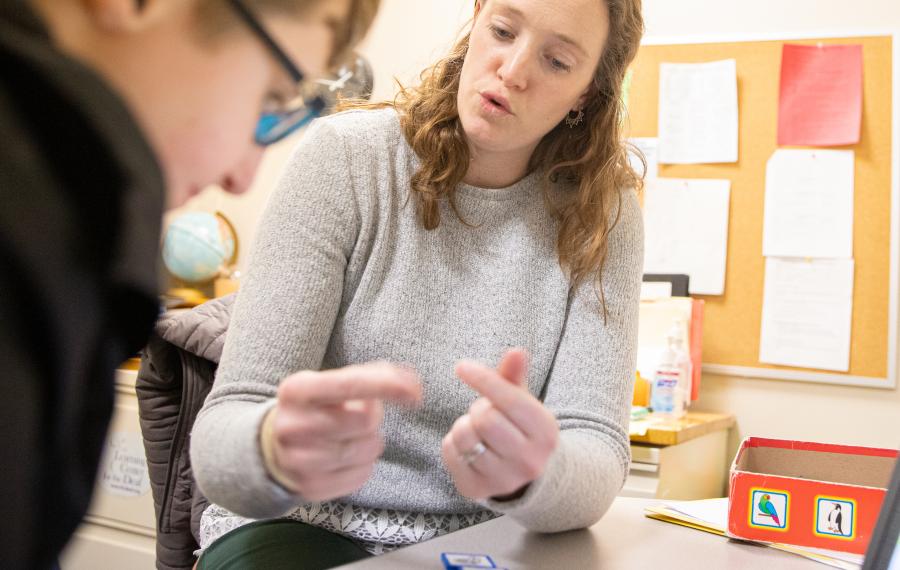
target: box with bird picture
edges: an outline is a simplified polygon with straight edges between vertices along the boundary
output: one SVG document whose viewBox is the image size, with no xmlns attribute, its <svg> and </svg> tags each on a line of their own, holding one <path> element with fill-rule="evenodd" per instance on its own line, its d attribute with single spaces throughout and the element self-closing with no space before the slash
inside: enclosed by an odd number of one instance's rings
<svg viewBox="0 0 900 570">
<path fill-rule="evenodd" d="M 898 453 L 897 450 L 749 437 L 743 441 L 731 466 L 729 496 L 728 537 L 770 543 L 781 543 L 863 554 L 872 535 Z"/>
</svg>

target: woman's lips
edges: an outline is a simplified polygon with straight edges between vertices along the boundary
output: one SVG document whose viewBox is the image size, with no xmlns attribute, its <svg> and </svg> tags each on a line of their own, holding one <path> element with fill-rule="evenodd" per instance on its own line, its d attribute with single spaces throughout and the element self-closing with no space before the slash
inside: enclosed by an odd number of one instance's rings
<svg viewBox="0 0 900 570">
<path fill-rule="evenodd" d="M 513 114 L 510 108 L 508 100 L 501 96 L 490 92 L 481 92 L 482 105 L 492 112 L 498 112 L 502 114 L 509 115 Z"/>
</svg>

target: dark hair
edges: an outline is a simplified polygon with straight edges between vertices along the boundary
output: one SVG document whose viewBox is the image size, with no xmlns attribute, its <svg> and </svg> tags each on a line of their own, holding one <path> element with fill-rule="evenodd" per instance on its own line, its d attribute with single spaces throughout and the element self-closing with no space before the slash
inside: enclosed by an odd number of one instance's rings
<svg viewBox="0 0 900 570">
<path fill-rule="evenodd" d="M 331 64 L 335 66 L 347 60 L 353 49 L 362 39 L 368 31 L 380 6 L 381 0 L 351 0 L 347 19 L 335 35 L 332 53 Z M 224 0 L 199 0 L 198 13 L 201 24 L 201 34 L 207 38 L 214 40 L 238 24 L 237 16 Z M 328 0 L 245 0 L 248 7 L 256 12 L 274 12 L 295 17 L 301 17 L 309 10 Z"/>
</svg>

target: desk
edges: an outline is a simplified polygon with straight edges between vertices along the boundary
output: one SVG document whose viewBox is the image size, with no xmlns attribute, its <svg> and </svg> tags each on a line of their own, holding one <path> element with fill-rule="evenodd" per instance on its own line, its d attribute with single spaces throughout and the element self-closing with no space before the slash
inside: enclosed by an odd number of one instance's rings
<svg viewBox="0 0 900 570">
<path fill-rule="evenodd" d="M 631 435 L 632 465 L 621 495 L 630 497 L 681 500 L 690 500 L 722 496 L 727 492 L 725 487 L 730 459 L 727 454 L 728 430 L 734 423 L 734 416 L 729 414 L 695 412 L 691 411 L 682 419 L 649 424 L 645 433 Z"/>
<path fill-rule="evenodd" d="M 504 517 L 389 554 L 341 567 L 345 569 L 368 570 L 441 569 L 440 552 L 466 552 L 490 554 L 498 566 L 513 569 L 626 569 L 663 568 L 670 570 L 705 568 L 737 570 L 750 569 L 784 570 L 825 568 L 817 563 L 797 556 L 758 545 L 734 542 L 716 535 L 646 518 L 643 513 L 644 507 L 660 501 L 620 497 L 616 499 L 607 515 L 590 529 L 550 535 L 530 533 L 510 519 Z"/>
<path fill-rule="evenodd" d="M 687 412 L 683 418 L 655 423 L 651 423 L 645 433 L 630 435 L 630 442 L 664 446 L 680 444 L 721 430 L 726 430 L 732 427 L 734 423 L 734 416 L 730 414 L 699 412 Z M 648 417 L 653 418 L 652 414 Z"/>
</svg>

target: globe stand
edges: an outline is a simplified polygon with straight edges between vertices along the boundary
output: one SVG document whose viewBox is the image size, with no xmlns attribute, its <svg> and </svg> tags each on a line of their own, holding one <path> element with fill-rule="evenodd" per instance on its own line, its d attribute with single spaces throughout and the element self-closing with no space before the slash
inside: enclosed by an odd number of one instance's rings
<svg viewBox="0 0 900 570">
<path fill-rule="evenodd" d="M 163 258 L 168 278 L 166 293 L 162 297 L 166 309 L 191 308 L 215 298 L 237 291 L 239 273 L 234 270 L 238 257 L 239 247 L 237 233 L 231 221 L 222 213 L 217 211 L 213 214 L 215 222 L 210 221 L 209 215 L 201 212 L 190 213 L 176 219 L 170 227 L 163 248 Z M 192 246 L 201 247 L 203 252 L 215 251 L 220 252 L 227 252 L 227 257 L 218 259 L 213 263 L 222 262 L 217 270 L 207 262 L 201 279 L 186 279 L 180 276 L 178 269 L 189 268 L 195 259 L 190 256 Z M 178 241 L 169 241 L 173 227 Z M 209 229 L 211 224 L 218 224 L 218 230 Z"/>
<path fill-rule="evenodd" d="M 210 300 L 213 296 L 211 287 L 207 287 L 199 288 L 193 284 L 178 283 L 174 282 L 166 291 L 164 295 L 162 296 L 167 309 L 193 308 Z"/>
</svg>

